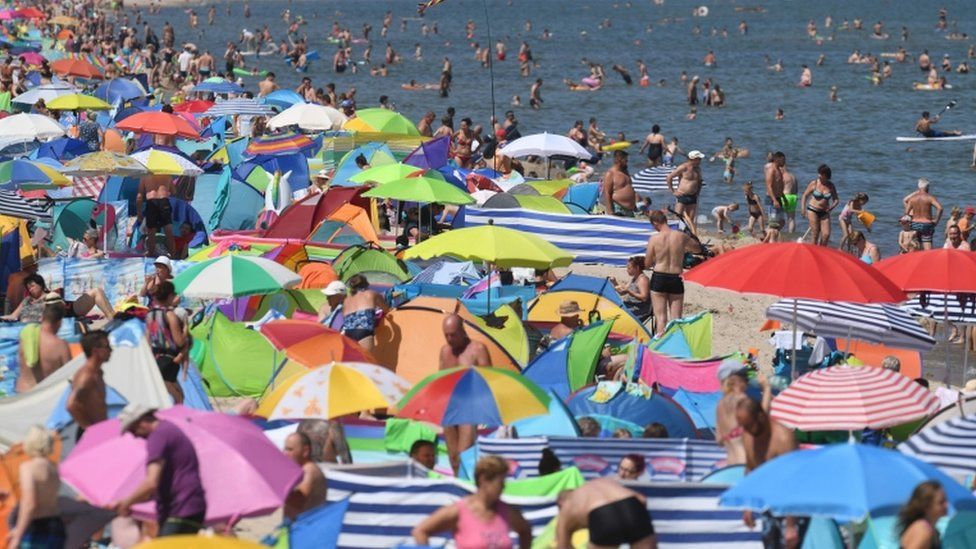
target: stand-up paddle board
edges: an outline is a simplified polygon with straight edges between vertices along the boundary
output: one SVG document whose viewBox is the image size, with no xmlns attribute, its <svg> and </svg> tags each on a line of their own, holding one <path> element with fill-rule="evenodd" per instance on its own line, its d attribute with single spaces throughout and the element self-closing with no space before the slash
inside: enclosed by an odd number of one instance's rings
<svg viewBox="0 0 976 549">
<path fill-rule="evenodd" d="M 956 135 L 941 137 L 926 137 L 922 136 L 902 137 L 896 137 L 896 141 L 901 142 L 915 142 L 938 141 L 976 141 L 976 134 L 969 134 L 967 135 Z"/>
</svg>

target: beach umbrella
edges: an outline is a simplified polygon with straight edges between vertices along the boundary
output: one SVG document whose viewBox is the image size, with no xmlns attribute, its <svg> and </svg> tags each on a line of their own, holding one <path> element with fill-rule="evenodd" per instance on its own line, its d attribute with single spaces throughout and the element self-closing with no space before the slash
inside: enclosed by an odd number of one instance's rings
<svg viewBox="0 0 976 549">
<path fill-rule="evenodd" d="M 32 7 L 28 7 L 26 8 L 19 9 L 14 12 L 15 18 L 32 19 L 42 19 L 46 17 L 46 14 L 42 11 L 36 8 Z"/>
<path fill-rule="evenodd" d="M 379 108 L 369 108 L 356 111 L 356 117 L 348 119 L 341 128 L 348 131 L 382 133 L 419 137 L 420 133 L 412 122 L 402 115 L 391 110 Z"/>
<path fill-rule="evenodd" d="M 113 107 L 104 101 L 93 96 L 76 93 L 60 96 L 48 102 L 47 107 L 51 110 L 109 110 Z"/>
<path fill-rule="evenodd" d="M 197 455 L 207 506 L 206 523 L 232 522 L 244 517 L 265 515 L 281 507 L 288 495 L 302 476 L 301 469 L 278 449 L 253 423 L 242 417 L 220 413 L 193 410 L 178 405 L 155 412 L 158 418 L 172 423 L 189 438 Z M 129 434 L 120 435 L 120 422 L 116 419 L 111 419 L 91 426 L 60 467 L 61 478 L 88 501 L 96 506 L 104 506 L 129 495 L 145 477 L 146 457 L 146 442 Z M 144 519 L 154 517 L 154 503 L 135 506 L 134 513 Z"/>
<path fill-rule="evenodd" d="M 312 366 L 334 361 L 375 362 L 373 357 L 354 340 L 317 322 L 300 320 L 276 320 L 263 325 L 260 330 L 276 349 L 284 352 L 287 357 L 306 366 Z"/>
<path fill-rule="evenodd" d="M 568 266 L 573 260 L 573 256 L 536 235 L 508 228 L 492 225 L 486 225 L 443 232 L 404 251 L 404 259 L 431 259 L 436 257 L 451 256 L 463 260 L 492 262 L 497 268 L 525 267 L 542 269 Z"/>
<path fill-rule="evenodd" d="M 100 69 L 88 61 L 79 58 L 71 59 L 66 58 L 64 59 L 59 59 L 49 64 L 52 71 L 60 76 L 74 76 L 86 79 L 103 79 L 104 75 Z"/>
<path fill-rule="evenodd" d="M 570 138 L 556 134 L 542 133 L 521 137 L 509 143 L 499 150 L 504 155 L 515 158 L 529 156 L 537 156 L 546 158 L 554 156 L 565 156 L 583 159 L 589 159 L 592 154 Z"/>
<path fill-rule="evenodd" d="M 45 84 L 34 87 L 15 97 L 11 101 L 14 103 L 25 105 L 33 105 L 43 99 L 46 103 L 64 95 L 68 95 L 78 93 L 79 89 L 65 82 Z"/>
<path fill-rule="evenodd" d="M 196 114 L 205 112 L 215 105 L 213 102 L 204 100 L 187 100 L 189 101 L 184 101 L 178 104 L 173 107 L 174 112 L 184 112 Z"/>
<path fill-rule="evenodd" d="M 17 56 L 26 64 L 31 65 L 38 66 L 42 65 L 45 60 L 45 57 L 39 53 L 35 52 L 24 52 Z"/>
<path fill-rule="evenodd" d="M 304 152 L 311 149 L 315 146 L 315 142 L 305 135 L 290 132 L 281 134 L 261 136 L 251 140 L 244 151 L 246 155 L 253 156 L 265 155 L 266 156 L 274 156 L 287 155 Z"/>
<path fill-rule="evenodd" d="M 156 538 L 137 545 L 133 549 L 267 549 L 267 546 L 238 538 L 218 535 L 179 535 Z"/>
<path fill-rule="evenodd" d="M 50 222 L 53 213 L 51 213 L 53 202 L 48 201 L 46 206 L 42 206 L 28 201 L 18 193 L 9 191 L 0 190 L 0 215 L 4 215 L 21 219 L 46 221 Z"/>
<path fill-rule="evenodd" d="M 51 18 L 47 20 L 48 24 L 64 26 L 73 26 L 78 25 L 79 22 L 78 19 L 68 16 L 63 15 L 59 15 Z"/>
<path fill-rule="evenodd" d="M 410 390 L 410 384 L 386 368 L 372 364 L 348 362 L 332 362 L 332 363 L 303 371 L 288 378 L 262 399 L 256 415 L 270 419 L 330 419 L 368 410 L 393 407 Z"/>
<path fill-rule="evenodd" d="M 788 427 L 808 431 L 880 429 L 900 425 L 935 414 L 939 409 L 939 399 L 925 388 L 904 375 L 881 368 L 867 367 L 835 366 L 814 371 L 802 376 L 773 399 L 769 415 Z"/>
<path fill-rule="evenodd" d="M 306 102 L 303 96 L 291 90 L 283 89 L 279 89 L 259 99 L 262 103 L 283 110 L 288 108 L 294 105 Z"/>
<path fill-rule="evenodd" d="M 178 293 L 189 298 L 202 299 L 227 299 L 250 295 L 267 294 L 292 287 L 300 282 L 299 276 L 276 262 L 264 258 L 234 255 L 227 255 L 194 265 L 180 273 L 173 281 L 175 287 Z"/>
<path fill-rule="evenodd" d="M 109 103 L 122 103 L 147 96 L 147 92 L 137 81 L 125 78 L 115 78 L 104 82 L 97 87 L 93 93 L 94 96 Z"/>
<path fill-rule="evenodd" d="M 926 428 L 917 433 L 898 446 L 898 450 L 905 454 L 916 458 L 936 466 L 962 483 L 967 477 L 976 474 L 976 418 L 969 416 L 961 416 Z"/>
<path fill-rule="evenodd" d="M 843 521 L 859 521 L 868 515 L 896 512 L 911 496 L 913 490 L 921 482 L 933 480 L 941 483 L 951 504 L 958 510 L 976 509 L 976 500 L 970 492 L 936 467 L 896 451 L 869 445 L 841 443 L 810 450 L 797 450 L 778 457 L 758 467 L 721 495 L 719 499 L 719 506 L 765 511 L 780 515 L 825 517 Z"/>
<path fill-rule="evenodd" d="M 274 130 L 290 126 L 298 126 L 301 130 L 312 131 L 324 131 L 334 128 L 339 128 L 346 120 L 346 116 L 335 108 L 309 103 L 298 103 L 289 107 L 268 121 L 268 126 Z"/>
<path fill-rule="evenodd" d="M 41 144 L 37 150 L 32 154 L 35 159 L 52 159 L 61 162 L 91 152 L 91 150 L 85 142 L 78 139 L 67 137 L 62 137 Z"/>
<path fill-rule="evenodd" d="M 0 119 L 0 142 L 5 144 L 22 143 L 36 140 L 45 141 L 65 135 L 65 128 L 49 117 L 41 115 L 21 113 Z"/>
<path fill-rule="evenodd" d="M 709 287 L 721 288 L 737 292 L 770 295 L 794 300 L 794 313 L 792 319 L 795 340 L 798 310 L 798 299 L 808 299 L 862 303 L 896 303 L 904 300 L 904 292 L 873 267 L 846 253 L 826 247 L 800 243 L 772 243 L 764 246 L 750 246 L 731 251 L 710 259 L 684 273 L 683 280 Z M 796 352 L 792 352 L 791 379 L 796 377 Z"/>
<path fill-rule="evenodd" d="M 201 117 L 240 116 L 266 116 L 274 113 L 270 106 L 262 104 L 253 99 L 247 98 L 235 98 L 216 102 L 213 106 L 202 114 Z"/>
<path fill-rule="evenodd" d="M 78 156 L 65 162 L 63 173 L 72 176 L 93 177 L 107 175 L 132 176 L 145 175 L 148 171 L 144 165 L 131 157 L 108 151 L 98 151 Z"/>
<path fill-rule="evenodd" d="M 497 426 L 508 425 L 523 418 L 547 414 L 550 398 L 546 392 L 519 374 L 502 368 L 482 367 L 457 367 L 437 372 L 418 382 L 400 402 L 398 416 L 444 426 L 457 425 L 480 425 Z"/>
<path fill-rule="evenodd" d="M 0 163 L 0 181 L 4 181 L 0 187 L 7 190 L 19 189 L 26 190 L 55 188 L 59 186 L 70 186 L 72 181 L 49 166 L 39 163 L 21 159 L 16 159 Z"/>
<path fill-rule="evenodd" d="M 428 176 L 417 176 L 391 181 L 361 194 L 365 198 L 374 198 L 389 199 L 407 202 L 465 205 L 476 203 L 474 199 L 467 193 L 441 179 Z"/>
<path fill-rule="evenodd" d="M 865 304 L 808 300 L 797 300 L 797 321 L 799 329 L 827 338 L 857 339 L 874 344 L 880 344 L 891 347 L 926 352 L 933 348 L 935 341 L 911 316 L 908 309 L 893 305 L 883 304 Z M 792 322 L 793 303 L 789 300 L 782 300 L 765 309 L 767 318 L 783 322 Z"/>
<path fill-rule="evenodd" d="M 372 167 L 361 171 L 349 177 L 348 180 L 353 183 L 364 184 L 370 182 L 374 182 L 382 185 L 394 181 L 416 176 L 425 173 L 425 170 L 417 167 L 401 163 L 388 164 Z"/>
<path fill-rule="evenodd" d="M 203 170 L 190 160 L 179 154 L 160 149 L 149 148 L 135 153 L 129 156 L 144 165 L 145 165 L 149 172 L 156 175 L 187 176 L 197 176 L 202 174 Z"/>
<path fill-rule="evenodd" d="M 174 136 L 199 140 L 200 136 L 198 129 L 186 119 L 179 115 L 158 111 L 150 111 L 133 114 L 116 123 L 115 129 L 150 134 Z"/>
<path fill-rule="evenodd" d="M 244 92 L 244 88 L 233 82 L 229 82 L 222 78 L 214 77 L 203 82 L 191 88 L 190 93 L 203 93 L 226 94 L 239 94 Z"/>
</svg>

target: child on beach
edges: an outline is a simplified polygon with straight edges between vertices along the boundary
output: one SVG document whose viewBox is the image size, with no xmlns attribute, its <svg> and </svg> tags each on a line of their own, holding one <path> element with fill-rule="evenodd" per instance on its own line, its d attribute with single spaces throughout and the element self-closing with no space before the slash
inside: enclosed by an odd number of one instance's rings
<svg viewBox="0 0 976 549">
<path fill-rule="evenodd" d="M 725 233 L 724 229 L 725 223 L 728 223 L 731 229 L 734 223 L 729 212 L 737 211 L 739 207 L 738 203 L 734 202 L 724 206 L 718 206 L 712 209 L 712 214 L 715 219 L 717 232 L 721 234 Z"/>
<path fill-rule="evenodd" d="M 911 228 L 911 217 L 907 215 L 900 218 L 901 229 L 898 236 L 899 253 L 908 253 L 914 251 L 916 251 L 921 248 L 916 231 Z"/>
<path fill-rule="evenodd" d="M 852 200 L 849 201 L 842 210 L 839 216 L 839 222 L 841 230 L 841 239 L 839 248 L 843 250 L 848 243 L 850 235 L 853 230 L 853 217 L 862 215 L 864 205 L 868 202 L 869 198 L 867 194 L 863 193 L 857 193 Z M 870 227 L 865 228 L 870 232 Z"/>
<path fill-rule="evenodd" d="M 780 230 L 781 224 L 776 220 L 771 220 L 768 227 L 765 231 L 765 233 L 762 239 L 762 243 L 780 242 Z"/>
<path fill-rule="evenodd" d="M 759 198 L 753 191 L 753 183 L 750 181 L 743 185 L 743 191 L 749 214 L 749 222 L 747 228 L 750 234 L 758 239 L 754 231 L 756 222 L 758 219 L 760 234 L 765 234 L 766 230 L 766 223 L 765 214 Z"/>
</svg>

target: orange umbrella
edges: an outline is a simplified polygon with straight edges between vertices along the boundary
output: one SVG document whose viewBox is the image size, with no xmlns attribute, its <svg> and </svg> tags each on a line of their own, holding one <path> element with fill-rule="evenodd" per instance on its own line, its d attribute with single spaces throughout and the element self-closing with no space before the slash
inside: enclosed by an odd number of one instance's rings
<svg viewBox="0 0 976 549">
<path fill-rule="evenodd" d="M 74 76 L 87 79 L 103 79 L 104 76 L 98 67 L 89 62 L 82 59 L 60 59 L 51 63 L 50 66 L 53 72 L 59 75 Z"/>
<path fill-rule="evenodd" d="M 66 40 L 70 38 L 74 38 L 76 33 L 70 29 L 63 29 L 55 36 L 59 40 Z"/>
<path fill-rule="evenodd" d="M 116 124 L 116 128 L 120 130 L 152 134 L 174 136 L 195 139 L 199 139 L 200 135 L 198 129 L 186 119 L 179 115 L 158 111 L 136 113 L 127 117 Z"/>
<path fill-rule="evenodd" d="M 287 357 L 308 367 L 312 367 L 334 361 L 359 362 L 376 363 L 375 359 L 355 341 L 317 322 L 300 320 L 277 320 L 264 324 L 259 331 L 279 350 L 283 350 Z"/>
</svg>

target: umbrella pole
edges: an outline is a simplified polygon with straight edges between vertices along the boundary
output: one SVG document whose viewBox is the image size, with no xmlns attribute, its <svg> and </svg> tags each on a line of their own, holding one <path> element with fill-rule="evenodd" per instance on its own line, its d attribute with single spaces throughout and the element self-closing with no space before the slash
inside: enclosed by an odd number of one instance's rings
<svg viewBox="0 0 976 549">
<path fill-rule="evenodd" d="M 950 335 L 948 316 L 947 310 L 948 294 L 944 294 L 943 308 L 944 318 L 943 316 L 944 324 L 945 350 L 945 369 L 943 382 L 946 386 L 950 386 L 950 359 L 949 355 L 950 339 Z"/>
<path fill-rule="evenodd" d="M 793 299 L 792 321 L 793 325 L 791 347 L 792 347 L 791 358 L 791 382 L 796 380 L 796 359 L 797 351 L 796 347 L 797 327 L 798 303 L 798 299 Z"/>
<path fill-rule="evenodd" d="M 964 348 L 964 352 L 963 375 L 961 381 L 961 385 L 965 385 L 966 381 L 967 381 L 966 377 L 968 374 L 968 361 L 969 333 L 970 327 L 967 323 L 963 325 L 964 335 L 963 342 Z"/>
</svg>

